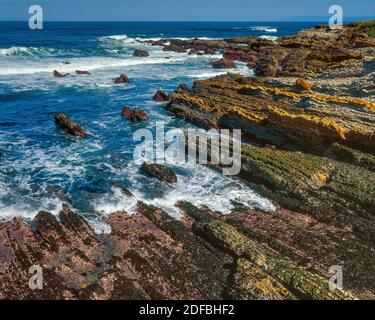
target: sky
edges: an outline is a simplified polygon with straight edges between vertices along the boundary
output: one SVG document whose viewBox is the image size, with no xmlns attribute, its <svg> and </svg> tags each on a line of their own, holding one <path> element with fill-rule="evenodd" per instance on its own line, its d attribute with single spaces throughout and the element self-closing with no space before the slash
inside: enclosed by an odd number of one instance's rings
<svg viewBox="0 0 375 320">
<path fill-rule="evenodd" d="M 112 0 L 0 0 L 0 20 L 29 20 L 28 8 L 35 4 L 42 6 L 45 20 L 98 21 L 272 21 L 297 20 L 302 21 L 327 19 L 328 10 L 331 5 L 342 5 L 344 12 L 344 17 L 349 18 L 357 17 L 364 18 L 375 17 L 375 0 L 243 0 Z"/>
</svg>

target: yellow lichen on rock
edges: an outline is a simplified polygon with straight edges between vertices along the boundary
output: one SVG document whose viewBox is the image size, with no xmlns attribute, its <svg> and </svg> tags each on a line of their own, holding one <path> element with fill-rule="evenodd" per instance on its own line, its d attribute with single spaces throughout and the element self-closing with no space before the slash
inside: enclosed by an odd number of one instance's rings
<svg viewBox="0 0 375 320">
<path fill-rule="evenodd" d="M 306 80 L 302 79 L 297 79 L 295 83 L 298 87 L 304 90 L 311 91 L 312 91 L 313 87 L 314 87 L 312 83 Z"/>
<path fill-rule="evenodd" d="M 334 121 L 330 119 L 313 116 L 302 114 L 292 114 L 286 111 L 278 109 L 273 107 L 268 107 L 269 115 L 268 119 L 273 125 L 285 127 L 303 132 L 308 131 L 315 135 L 327 136 L 327 132 L 332 137 L 332 141 L 339 139 L 346 140 L 346 130 Z"/>
</svg>

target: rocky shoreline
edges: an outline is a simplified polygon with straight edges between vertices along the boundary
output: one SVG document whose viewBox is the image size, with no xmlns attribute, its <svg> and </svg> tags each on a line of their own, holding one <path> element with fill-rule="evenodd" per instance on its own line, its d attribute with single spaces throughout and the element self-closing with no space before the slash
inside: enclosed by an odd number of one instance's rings
<svg viewBox="0 0 375 320">
<path fill-rule="evenodd" d="M 204 128 L 242 129 L 243 134 L 241 179 L 279 206 L 276 212 L 262 212 L 237 204 L 230 215 L 210 211 L 207 207 L 198 208 L 187 202 L 176 203 L 183 213 L 181 221 L 175 220 L 161 209 L 139 202 L 136 215 L 131 216 L 124 212 L 115 212 L 104 219 L 111 228 L 110 234 L 97 235 L 83 218 L 64 204 L 58 218 L 47 212 L 39 212 L 32 225 L 27 225 L 19 218 L 0 224 L 0 299 L 275 299 L 279 300 L 302 299 L 375 299 L 375 40 L 366 26 L 348 25 L 344 29 L 332 31 L 321 26 L 273 41 L 251 37 L 222 40 L 190 40 L 152 41 L 151 45 L 162 45 L 165 51 L 185 52 L 202 55 L 223 52 L 223 60 L 213 63 L 212 68 L 232 68 L 239 60 L 255 70 L 256 77 L 249 78 L 230 73 L 210 79 L 196 81 L 191 89 L 182 84 L 171 96 L 159 89 L 154 101 L 165 102 L 170 113 Z M 84 129 L 63 114 L 56 114 L 56 123 L 63 131 L 85 137 Z M 31 265 L 40 265 L 44 272 L 44 290 L 31 290 L 28 285 Z M 143 170 L 149 175 L 173 184 L 177 179 L 169 169 L 143 164 Z M 344 290 L 329 290 L 330 266 L 343 266 Z M 148 120 L 143 111 L 124 108 L 123 117 L 132 121 Z M 122 74 L 115 82 L 126 83 L 130 80 Z M 134 53 L 137 57 L 147 57 L 147 52 L 141 50 Z"/>
</svg>

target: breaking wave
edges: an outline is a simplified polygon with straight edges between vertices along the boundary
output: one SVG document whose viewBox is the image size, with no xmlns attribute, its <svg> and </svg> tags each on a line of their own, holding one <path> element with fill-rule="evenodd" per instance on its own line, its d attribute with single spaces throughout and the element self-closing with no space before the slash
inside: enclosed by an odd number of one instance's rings
<svg viewBox="0 0 375 320">
<path fill-rule="evenodd" d="M 15 56 L 52 56 L 59 52 L 58 50 L 54 49 L 46 48 L 26 47 L 12 47 L 8 48 L 0 48 L 0 57 Z"/>
</svg>

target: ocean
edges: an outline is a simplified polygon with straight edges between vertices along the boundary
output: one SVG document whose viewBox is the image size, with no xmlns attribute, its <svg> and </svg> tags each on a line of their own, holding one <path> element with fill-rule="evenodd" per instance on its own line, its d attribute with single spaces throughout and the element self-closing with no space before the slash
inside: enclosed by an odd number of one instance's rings
<svg viewBox="0 0 375 320">
<path fill-rule="evenodd" d="M 152 98 L 158 87 L 172 93 L 181 82 L 191 86 L 195 80 L 208 78 L 226 72 L 212 69 L 207 63 L 218 59 L 221 55 L 199 56 L 170 52 L 163 52 L 161 47 L 148 45 L 145 40 L 165 38 L 228 38 L 238 36 L 257 36 L 271 39 L 295 33 L 302 29 L 311 27 L 317 23 L 206 22 L 45 22 L 43 30 L 29 30 L 26 22 L 0 22 L 0 152 L 4 154 L 0 158 L 0 219 L 5 221 L 18 215 L 30 221 L 41 209 L 57 214 L 63 201 L 82 214 L 99 233 L 108 231 L 102 220 L 107 214 L 117 211 L 136 212 L 136 203 L 141 201 L 161 207 L 174 217 L 179 218 L 180 213 L 174 204 L 179 200 L 186 200 L 198 205 L 206 205 L 213 210 L 229 213 L 236 202 L 267 211 L 275 210 L 274 205 L 237 178 L 225 176 L 204 166 L 183 164 L 172 167 L 178 176 L 178 185 L 171 187 L 142 175 L 133 160 L 134 143 L 132 137 L 134 131 L 141 128 L 154 128 L 156 122 L 164 122 L 166 129 L 191 127 L 186 123 L 167 114 L 164 104 L 154 102 Z M 73 138 L 56 128 L 54 117 L 55 112 L 63 112 L 83 126 L 89 134 L 86 139 Z M 143 109 L 149 116 L 149 121 L 144 123 L 131 123 L 121 118 L 120 112 L 124 106 Z M 128 85 L 116 85 L 113 79 L 124 72 L 132 82 Z M 150 56 L 146 58 L 133 58 L 132 53 L 137 47 L 150 51 Z M 239 62 L 236 72 L 251 76 L 254 72 Z M 72 75 L 65 78 L 54 78 L 51 72 L 55 69 Z M 113 184 L 126 186 L 134 195 L 131 199 Z M 73 74 L 76 69 L 91 71 L 91 76 Z"/>
</svg>

